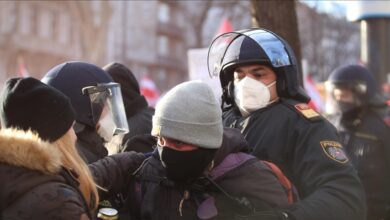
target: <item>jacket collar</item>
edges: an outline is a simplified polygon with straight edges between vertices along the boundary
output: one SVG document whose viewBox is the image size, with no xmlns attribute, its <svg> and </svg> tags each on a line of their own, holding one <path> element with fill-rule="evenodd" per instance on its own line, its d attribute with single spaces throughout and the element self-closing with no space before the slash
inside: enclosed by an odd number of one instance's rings
<svg viewBox="0 0 390 220">
<path fill-rule="evenodd" d="M 239 129 L 233 128 L 224 128 L 222 145 L 221 146 L 216 153 L 214 159 L 214 166 L 218 166 L 230 153 L 244 152 L 248 152 L 249 148 L 247 143 L 245 139 L 242 135 Z"/>
<path fill-rule="evenodd" d="M 37 135 L 30 131 L 25 132 L 20 130 L 12 129 L 0 129 L 0 162 L 11 165 L 20 167 L 24 167 L 28 169 L 35 170 L 48 174 L 55 174 L 59 172 L 62 166 L 61 153 L 57 147 L 51 143 L 41 140 Z"/>
</svg>

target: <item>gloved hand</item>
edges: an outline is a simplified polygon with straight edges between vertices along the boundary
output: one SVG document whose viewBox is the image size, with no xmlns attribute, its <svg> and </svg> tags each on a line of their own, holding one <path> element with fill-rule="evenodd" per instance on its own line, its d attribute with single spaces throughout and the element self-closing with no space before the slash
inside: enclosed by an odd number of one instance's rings
<svg viewBox="0 0 390 220">
<path fill-rule="evenodd" d="M 270 210 L 266 211 L 262 211 L 256 212 L 252 214 L 248 215 L 236 215 L 234 219 L 237 220 L 293 220 L 292 215 L 291 217 L 288 213 L 280 211 L 281 210 Z"/>
</svg>

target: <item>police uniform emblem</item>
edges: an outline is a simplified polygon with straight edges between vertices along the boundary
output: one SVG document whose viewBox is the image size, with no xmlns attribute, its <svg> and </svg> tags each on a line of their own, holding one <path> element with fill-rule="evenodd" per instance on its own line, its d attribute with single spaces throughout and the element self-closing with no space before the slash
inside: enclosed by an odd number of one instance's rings
<svg viewBox="0 0 390 220">
<path fill-rule="evenodd" d="M 333 141 L 321 141 L 320 144 L 322 148 L 326 155 L 327 156 L 333 160 L 334 160 L 340 163 L 347 163 L 349 160 L 344 151 L 341 144 L 339 142 Z"/>
</svg>

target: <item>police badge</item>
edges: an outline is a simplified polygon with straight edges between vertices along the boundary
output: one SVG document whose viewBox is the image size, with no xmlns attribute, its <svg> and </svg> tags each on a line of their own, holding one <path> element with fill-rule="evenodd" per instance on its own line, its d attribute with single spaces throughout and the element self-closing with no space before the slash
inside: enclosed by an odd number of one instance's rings
<svg viewBox="0 0 390 220">
<path fill-rule="evenodd" d="M 334 160 L 340 163 L 347 163 L 349 160 L 344 151 L 342 146 L 339 142 L 333 141 L 321 141 L 320 143 L 322 148 L 327 156 L 333 160 Z"/>
</svg>

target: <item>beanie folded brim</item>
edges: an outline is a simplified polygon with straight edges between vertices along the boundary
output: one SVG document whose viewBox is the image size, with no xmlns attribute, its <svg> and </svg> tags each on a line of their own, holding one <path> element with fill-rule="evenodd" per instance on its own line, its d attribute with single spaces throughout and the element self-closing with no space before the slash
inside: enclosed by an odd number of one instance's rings
<svg viewBox="0 0 390 220">
<path fill-rule="evenodd" d="M 0 111 L 0 120 L 3 128 L 10 128 L 10 127 L 27 131 L 28 130 L 37 133 L 40 138 L 47 141 L 53 142 L 60 138 L 71 128 L 75 118 L 75 113 L 68 98 L 62 93 L 56 89 L 39 81 L 38 79 L 29 77 L 25 78 L 12 78 L 6 81 L 1 94 Z"/>
<path fill-rule="evenodd" d="M 197 124 L 192 122 L 193 123 L 180 122 L 162 118 L 154 115 L 153 120 L 153 126 L 152 135 L 175 139 L 182 142 L 209 149 L 219 149 L 222 143 L 223 127 L 220 121 L 213 122 L 207 123 L 201 123 Z"/>
</svg>

